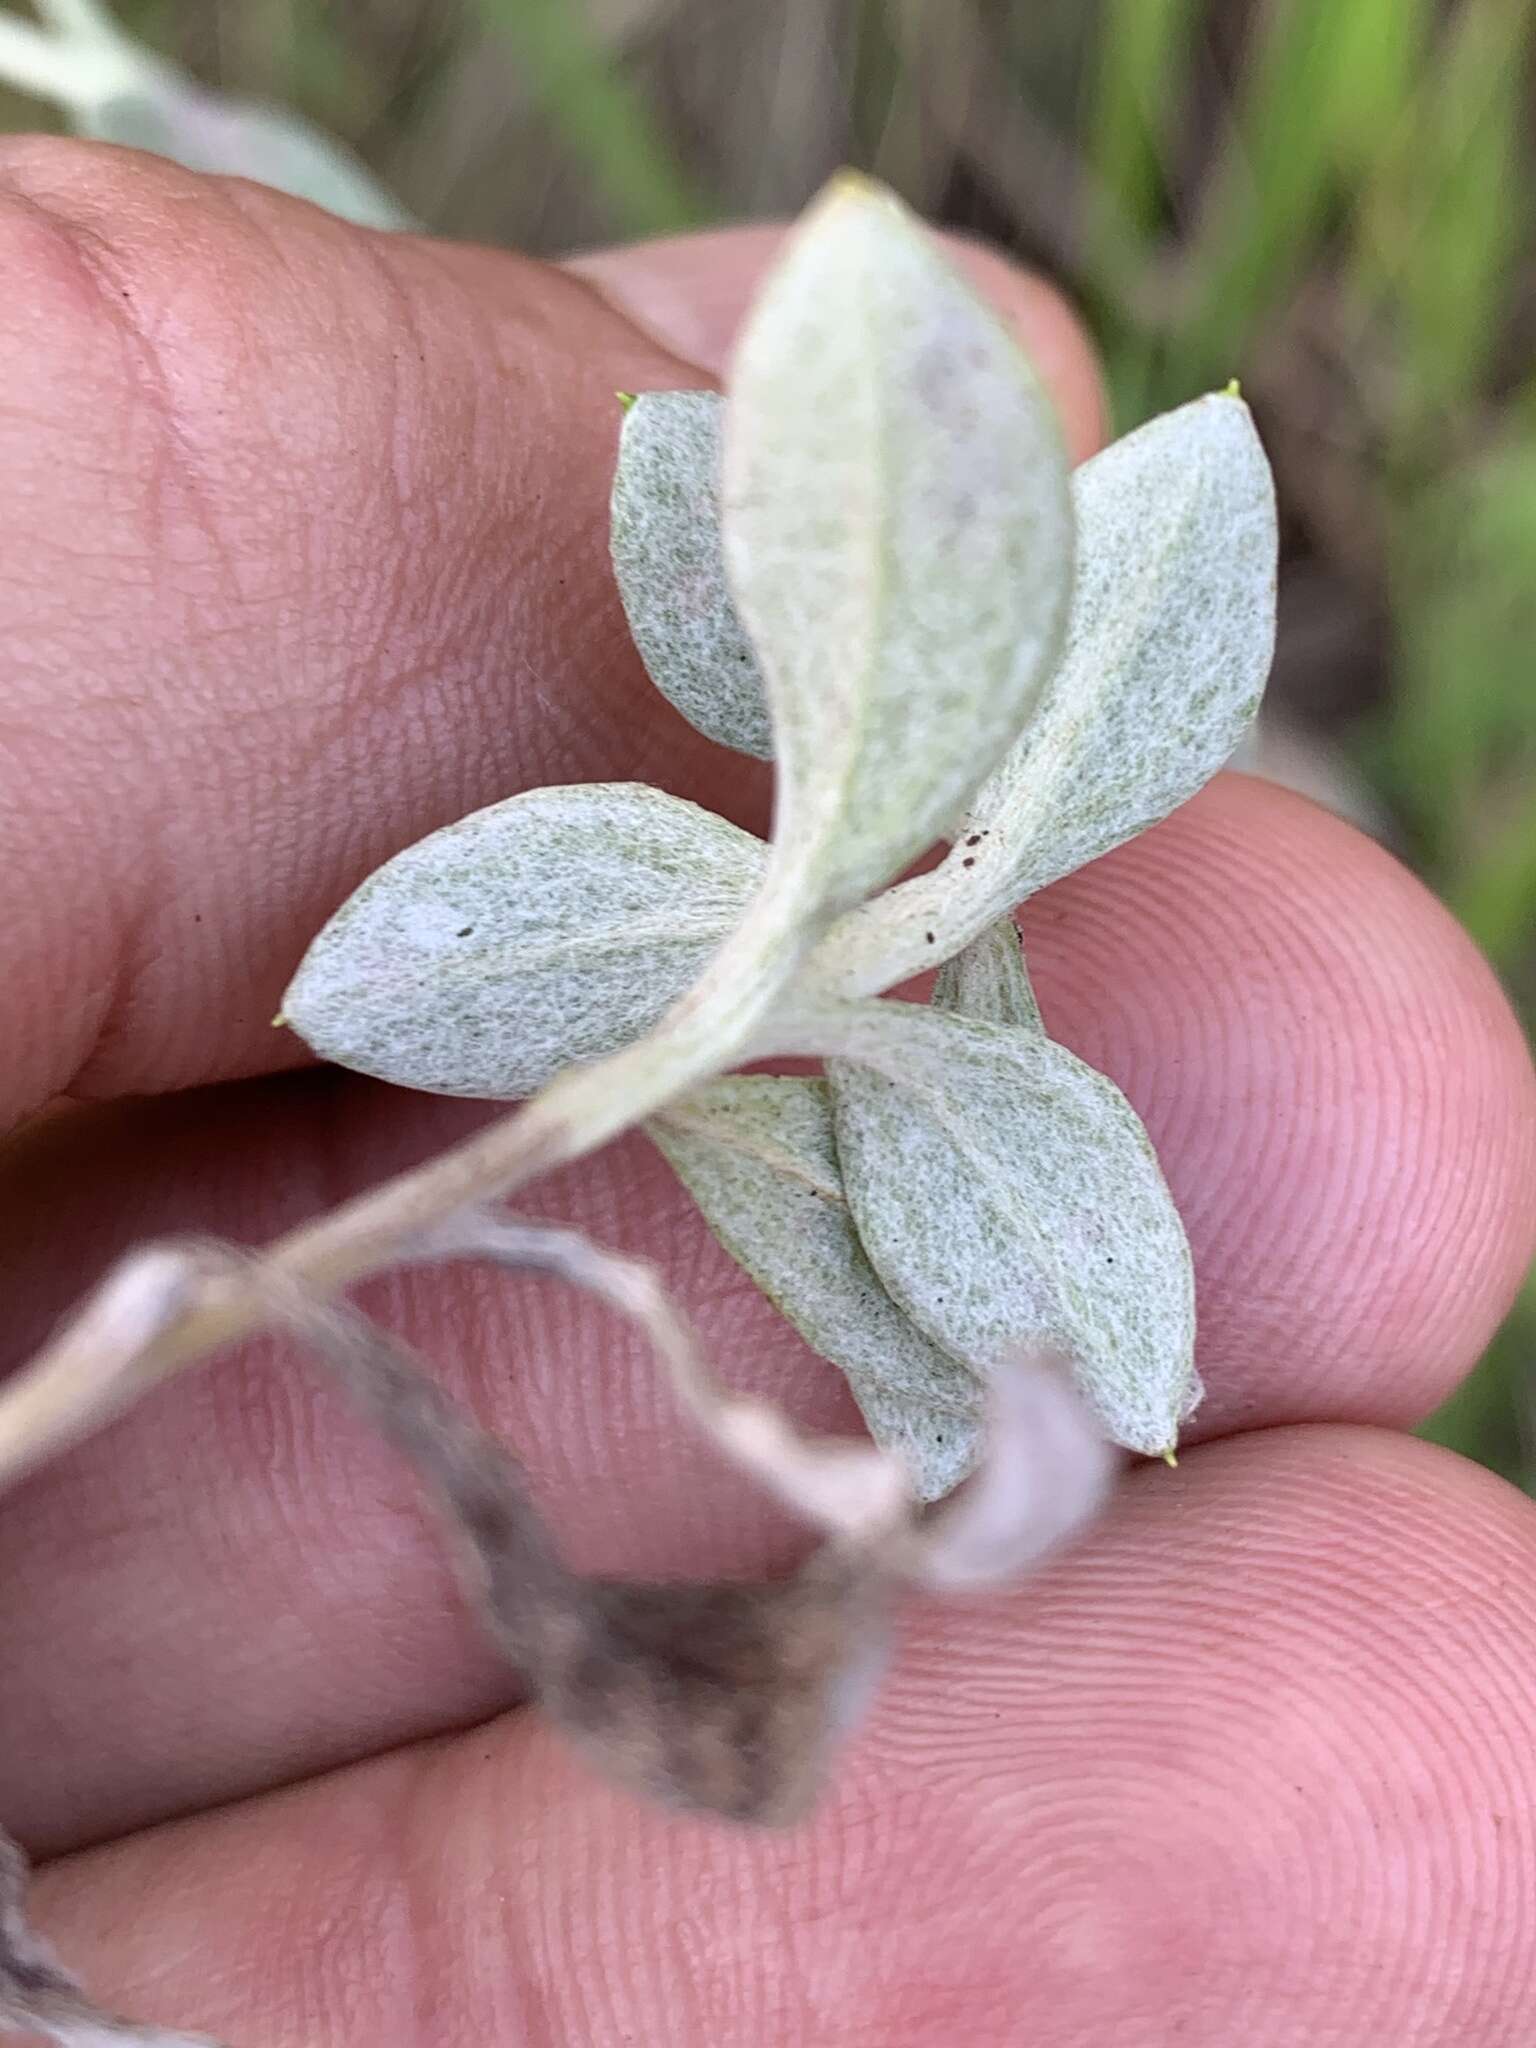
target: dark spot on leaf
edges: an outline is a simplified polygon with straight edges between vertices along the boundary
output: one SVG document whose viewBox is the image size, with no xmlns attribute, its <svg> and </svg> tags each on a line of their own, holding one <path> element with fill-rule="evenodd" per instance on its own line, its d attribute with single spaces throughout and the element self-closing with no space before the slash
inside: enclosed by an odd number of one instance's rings
<svg viewBox="0 0 1536 2048">
<path fill-rule="evenodd" d="M 462 928 L 454 935 L 459 938 L 465 938 L 473 934 L 475 927 L 471 925 Z"/>
<path fill-rule="evenodd" d="M 971 868 L 975 865 L 975 861 L 974 857 L 966 857 L 962 863 L 962 866 L 967 869 Z"/>
<path fill-rule="evenodd" d="M 975 833 L 966 838 L 965 845 L 973 847 L 979 844 L 983 835 L 980 833 Z"/>
<path fill-rule="evenodd" d="M 926 941 L 929 945 L 935 943 L 935 935 L 933 931 L 927 931 L 925 935 Z"/>
</svg>

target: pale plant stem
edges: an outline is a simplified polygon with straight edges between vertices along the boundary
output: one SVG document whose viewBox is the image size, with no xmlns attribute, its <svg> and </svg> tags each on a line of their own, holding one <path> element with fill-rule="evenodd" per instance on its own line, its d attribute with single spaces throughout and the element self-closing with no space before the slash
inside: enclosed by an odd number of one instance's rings
<svg viewBox="0 0 1536 2048">
<path fill-rule="evenodd" d="M 547 1271 L 603 1301 L 644 1331 L 678 1398 L 721 1451 L 801 1517 L 846 1542 L 868 1542 L 891 1531 L 908 1517 L 913 1503 L 901 1462 L 863 1442 L 802 1432 L 769 1403 L 734 1393 L 711 1373 L 690 1330 L 651 1266 L 599 1249 L 575 1231 L 526 1222 L 477 1207 L 460 1210 L 405 1249 L 409 1259 L 479 1258 L 511 1267 Z"/>
<path fill-rule="evenodd" d="M 110 21 L 92 8 L 82 11 L 65 5 L 38 9 L 51 21 L 57 33 L 44 33 L 31 24 L 0 14 L 0 79 L 18 89 L 56 103 L 74 118 L 111 99 L 155 84 L 172 74 L 163 61 L 124 38 Z"/>
<path fill-rule="evenodd" d="M 879 1026 L 895 1006 L 869 999 L 848 999 L 812 988 L 799 997 L 785 1017 L 783 1030 L 776 1032 L 772 1056 L 857 1060 L 892 1078 L 911 1082 Z"/>
<path fill-rule="evenodd" d="M 26 22 L 0 16 L 0 80 L 22 92 L 67 105 L 75 99 L 79 65 L 72 51 Z"/>
<path fill-rule="evenodd" d="M 592 1152 L 696 1083 L 744 1057 L 743 1049 L 819 935 L 804 916 L 804 876 L 794 863 L 772 867 L 751 910 L 694 987 L 648 1036 L 593 1066 L 564 1073 L 532 1101 L 446 1154 L 289 1233 L 270 1247 L 262 1262 L 274 1280 L 324 1300 L 401 1257 L 408 1244 L 468 1205 L 506 1198 L 546 1171 Z M 254 1332 L 270 1319 L 261 1288 L 233 1271 L 178 1277 L 178 1291 L 168 1294 L 140 1284 L 125 1299 L 113 1294 L 111 1281 L 0 1393 L 0 1488 L 10 1484 L 154 1385 L 209 1353 Z"/>
<path fill-rule="evenodd" d="M 36 12 L 60 38 L 85 42 L 106 42 L 119 43 L 125 39 L 108 10 L 94 0 L 35 0 Z"/>
<path fill-rule="evenodd" d="M 1014 896 L 993 884 L 990 873 L 991 857 L 985 853 L 967 873 L 963 849 L 954 846 L 939 867 L 890 888 L 846 914 L 831 930 L 809 974 L 817 992 L 851 1002 L 874 996 L 952 957 L 1013 906 Z"/>
</svg>

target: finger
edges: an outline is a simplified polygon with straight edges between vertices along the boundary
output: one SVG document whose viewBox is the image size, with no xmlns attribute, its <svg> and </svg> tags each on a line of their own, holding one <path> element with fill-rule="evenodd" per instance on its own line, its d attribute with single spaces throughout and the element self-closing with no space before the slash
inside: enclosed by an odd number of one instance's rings
<svg viewBox="0 0 1536 2048">
<path fill-rule="evenodd" d="M 1028 940 L 1050 1027 L 1117 1078 L 1147 1118 L 1194 1242 L 1208 1430 L 1308 1416 L 1407 1421 L 1434 1404 L 1478 1354 L 1522 1271 L 1536 1230 L 1533 1085 L 1523 1044 L 1486 969 L 1451 921 L 1389 857 L 1305 801 L 1234 776 L 1141 841 L 1046 894 L 1028 915 Z M 0 1505 L 0 1810 L 42 1842 L 76 1841 L 240 1793 L 488 1712 L 511 1688 L 459 1612 L 434 1528 L 410 1480 L 294 1355 L 264 1345 L 175 1383 Z M 795 1536 L 687 1427 L 640 1341 L 548 1284 L 416 1272 L 374 1290 L 371 1305 L 422 1347 L 456 1391 L 524 1457 L 570 1556 L 584 1566 L 633 1574 L 739 1572 L 784 1562 Z M 484 1111 L 314 1074 L 57 1120 L 0 1159 L 0 1244 L 11 1341 L 24 1348 L 120 1247 L 156 1232 L 190 1229 L 260 1239 L 462 1135 Z M 660 1159 L 637 1137 L 538 1188 L 529 1208 L 657 1261 L 726 1377 L 828 1427 L 854 1424 L 838 1375 L 812 1357 L 715 1244 Z"/>
<path fill-rule="evenodd" d="M 742 311 L 782 242 L 783 227 L 762 225 L 662 238 L 643 245 L 598 251 L 568 259 L 566 268 L 590 282 L 665 348 L 717 376 L 723 376 Z M 1107 432 L 1106 403 L 1098 366 L 1075 318 L 1052 288 L 983 244 L 952 236 L 949 249 L 957 263 L 1027 339 L 1031 359 L 1058 399 L 1073 458 L 1082 461 L 1102 444 Z"/>
<path fill-rule="evenodd" d="M 400 846 L 480 805 L 534 784 L 617 776 L 648 780 L 760 825 L 766 816 L 767 772 L 702 741 L 647 684 L 623 622 L 606 555 L 607 508 L 620 416 L 614 392 L 709 381 L 621 314 L 623 263 L 610 258 L 606 294 L 566 271 L 505 254 L 365 233 L 260 187 L 209 180 L 120 151 L 37 140 L 0 147 L 0 273 L 27 281 L 0 304 L 0 462 L 5 631 L 0 637 L 0 861 L 15 908 L 0 985 L 0 1126 L 54 1096 L 155 1092 L 297 1061 L 301 1049 L 268 1026 L 305 943 L 360 878 Z M 1027 343 L 1048 335 L 1054 363 L 1071 355 L 1065 314 L 994 259 L 987 276 Z M 763 263 L 763 244 L 713 240 L 716 335 L 740 314 Z"/>
<path fill-rule="evenodd" d="M 930 2048 L 951 2042 L 1279 2048 L 1413 2041 L 1415 2048 L 1516 2048 L 1536 1993 L 1536 1790 L 1527 1764 L 1536 1735 L 1536 1511 L 1491 1475 L 1415 1442 L 1330 1428 L 1239 1439 L 1130 1480 L 1095 1538 L 1018 1596 L 915 1613 L 881 1705 L 807 1828 L 766 1838 L 661 1816 L 594 1781 L 535 1712 L 54 1867 L 39 1885 L 40 1918 L 102 1995 L 235 2040 L 406 2043 L 430 2008 L 433 2038 L 707 2042 L 718 2048 L 796 2041 Z"/>
<path fill-rule="evenodd" d="M 1025 938 L 1047 1028 L 1120 1084 L 1147 1123 L 1196 1252 L 1200 1360 L 1209 1388 L 1194 1435 L 1294 1420 L 1345 1419 L 1411 1426 L 1433 1409 L 1474 1364 L 1508 1309 L 1536 1248 L 1536 1076 L 1521 1028 L 1489 967 L 1460 927 L 1389 853 L 1308 801 L 1256 779 L 1225 777 L 1169 820 L 1025 907 Z"/>
</svg>

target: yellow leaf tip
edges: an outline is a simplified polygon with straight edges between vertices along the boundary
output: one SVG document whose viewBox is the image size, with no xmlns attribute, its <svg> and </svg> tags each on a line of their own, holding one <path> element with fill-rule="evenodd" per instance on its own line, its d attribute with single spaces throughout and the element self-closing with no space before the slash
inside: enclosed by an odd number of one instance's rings
<svg viewBox="0 0 1536 2048">
<path fill-rule="evenodd" d="M 807 212 L 807 218 L 818 217 L 830 212 L 856 208 L 866 211 L 876 208 L 899 214 L 906 212 L 902 202 L 888 186 L 860 170 L 844 166 L 833 174 Z"/>
<path fill-rule="evenodd" d="M 270 1020 L 270 1028 L 288 1028 L 288 1020 L 284 1013 L 280 1012 Z"/>
<path fill-rule="evenodd" d="M 865 172 L 850 166 L 842 166 L 832 174 L 825 189 L 828 196 L 839 195 L 849 197 L 889 196 L 888 188 Z"/>
<path fill-rule="evenodd" d="M 1170 1445 L 1161 1452 L 1162 1461 L 1171 1469 L 1178 1469 L 1178 1459 L 1174 1448 Z"/>
<path fill-rule="evenodd" d="M 1242 395 L 1240 381 L 1233 376 L 1223 388 L 1221 395 L 1235 399 L 1241 399 Z"/>
<path fill-rule="evenodd" d="M 620 390 L 614 394 L 622 410 L 626 414 L 631 411 L 637 402 L 638 394 Z"/>
</svg>

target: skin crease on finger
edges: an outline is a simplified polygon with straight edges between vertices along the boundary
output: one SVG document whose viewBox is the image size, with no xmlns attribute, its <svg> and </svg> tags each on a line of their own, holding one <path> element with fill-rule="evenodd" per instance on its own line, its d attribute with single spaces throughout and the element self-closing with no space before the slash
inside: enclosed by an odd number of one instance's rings
<svg viewBox="0 0 1536 2048">
<path fill-rule="evenodd" d="M 1443 1452 L 1376 1432 L 1316 1426 L 1251 1435 L 1193 1451 L 1176 1476 L 1144 1468 L 1127 1481 L 1097 1538 L 1018 1594 L 912 1613 L 896 1672 L 819 1813 L 804 1830 L 769 1837 L 666 1819 L 596 1782 L 536 1715 L 522 1715 L 54 1866 L 39 1884 L 40 1923 L 71 1951 L 94 1957 L 99 1990 L 232 2039 L 286 2048 L 348 2042 L 699 2043 L 721 2048 L 816 2042 L 844 2048 L 1235 2048 L 1525 2048 L 1536 1981 L 1536 1805 L 1528 1766 L 1536 1733 L 1536 1512 L 1510 1488 Z"/>
<path fill-rule="evenodd" d="M 104 152 L 38 144 L 4 152 L 16 199 L 0 206 L 6 272 L 39 285 L 0 313 L 5 388 L 28 391 L 22 452 L 45 432 L 51 464 L 5 463 L 24 514 L 3 597 L 19 614 L 5 686 L 6 859 L 15 884 L 16 1111 L 69 1081 L 88 1092 L 167 1088 L 270 1063 L 265 1017 L 305 935 L 384 853 L 475 803 L 545 779 L 638 774 L 760 823 L 763 784 L 688 736 L 637 676 L 601 563 L 615 385 L 698 381 L 582 287 L 517 259 L 353 236 L 301 208 Z M 1025 922 L 1050 1026 L 1127 1086 L 1164 1153 L 1200 1259 L 1209 1427 L 1326 1413 L 1404 1421 L 1435 1399 L 1475 1353 L 1522 1267 L 1532 1234 L 1531 1081 L 1517 1032 L 1476 954 L 1394 864 L 1300 802 L 1230 779 L 1154 835 L 1032 904 Z M 259 1786 L 486 1712 L 507 1690 L 469 1638 L 410 1485 L 287 1358 L 221 1362 L 37 1480 L 0 1518 L 0 1812 L 54 1846 Z M 319 1076 L 69 1117 L 19 1138 L 0 1166 L 5 1252 L 36 1290 L 6 1332 L 22 1345 L 124 1238 L 184 1223 L 258 1237 L 463 1130 L 474 1113 Z M 411 1278 L 382 1297 L 529 1460 L 580 1562 L 695 1569 L 781 1557 L 786 1536 L 680 1435 L 647 1364 L 565 1302 Z M 832 1377 L 783 1337 L 637 1143 L 547 1194 L 605 1237 L 666 1255 L 717 1356 L 808 1413 L 846 1417 Z M 956 1855 L 1010 1911 L 968 1956 L 949 1927 L 931 1959 L 933 2039 L 958 2011 L 1007 2039 L 1022 1968 L 1071 2013 L 1072 1972 L 1018 1927 L 1057 1925 L 1006 1864 L 1029 1853 L 1039 1793 L 1022 1787 Z M 665 1869 L 664 1826 L 577 1782 L 535 1720 L 502 1731 L 516 1782 L 549 1768 L 566 1798 L 522 1819 L 531 1883 L 630 1887 L 598 1859 L 598 1830 Z M 925 1802 L 955 1689 L 979 1683 L 944 1622 L 930 1639 L 934 1750 L 901 1748 L 884 1843 L 856 1770 L 823 1869 L 911 1867 L 893 1830 Z M 1478 2040 L 1528 1961 L 1474 1942 L 1470 1909 L 1419 1945 L 1433 1990 L 1423 2040 Z M 1340 1811 L 1411 1790 L 1428 1741 L 1508 1702 L 1459 1673 L 1452 1705 L 1369 1756 L 1326 1752 Z M 1498 1870 L 1435 1809 L 1427 1846 L 1400 1821 L 1381 1862 L 1415 1915 L 1448 1890 L 1486 1906 Z M 1304 1898 L 1318 1979 L 1354 1995 L 1347 1860 L 1248 1881 L 1270 1907 Z M 1193 1972 L 1185 2037 L 1245 2040 L 1196 1953 L 1221 1877 L 1179 1925 L 1131 1943 L 1139 1999 L 1169 1950 Z M 1508 1545 L 1408 1602 L 1415 1642 L 1444 1603 L 1496 1636 L 1506 1610 L 1467 1597 L 1530 1576 Z M 744 1887 L 763 1949 L 803 1939 L 723 1846 L 697 1883 Z M 1195 1578 L 1223 1565 L 1192 1477 L 1133 1481 L 1199 1524 Z M 1335 1616 L 1342 1645 L 1297 1768 L 1361 1674 L 1347 1601 Z M 373 1938 L 348 1965 L 308 1928 L 296 1968 L 352 1970 L 348 2038 L 388 2036 L 353 2021 Z M 1384 1540 L 1353 1494 L 1326 1532 L 1341 1556 Z M 1282 1552 L 1304 1488 L 1244 1501 Z M 1438 1460 L 1414 1500 L 1476 1485 L 1521 1517 L 1515 1498 Z M 843 1936 L 843 1979 L 806 1951 L 797 1982 L 844 1985 L 865 1926 Z M 1280 1651 L 1264 1667 L 1264 1701 L 1306 1705 Z M 1137 1895 L 1166 1886 L 1165 1824 L 1144 1847 Z M 1085 1766 L 1064 1752 L 1046 1789 L 1070 1814 Z M 1029 1677 L 1026 1734 L 1055 1726 L 1055 1691 Z M 1095 1995 L 1118 1981 L 1092 1948 L 1079 1971 Z M 488 1954 L 536 1938 L 491 1916 Z M 693 1924 L 694 1949 L 720 1969 L 719 1926 Z M 1200 1787 L 1191 1761 L 1166 1789 L 1169 1812 Z M 625 1929 L 605 1983 L 638 1976 Z M 1428 1507 L 1387 1557 L 1417 1559 Z M 1190 2034 L 1211 1997 L 1229 2030 Z M 1178 2011 L 1166 1988 L 1128 2027 Z M 1526 1868 L 1528 1814 L 1506 1836 Z M 687 1944 L 659 1942 L 684 1977 Z M 897 1899 L 874 1922 L 899 1935 Z"/>
</svg>

